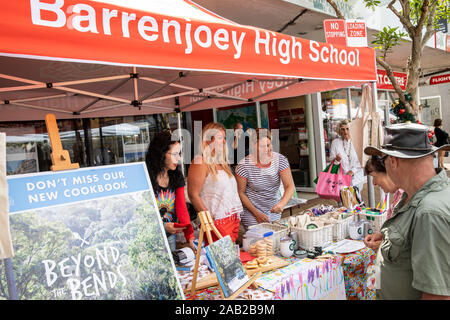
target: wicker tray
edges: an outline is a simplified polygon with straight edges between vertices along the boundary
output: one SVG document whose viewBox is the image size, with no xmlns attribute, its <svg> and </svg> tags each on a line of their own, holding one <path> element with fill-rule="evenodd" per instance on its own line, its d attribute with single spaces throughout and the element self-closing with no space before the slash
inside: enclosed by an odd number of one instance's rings
<svg viewBox="0 0 450 320">
<path fill-rule="evenodd" d="M 332 243 L 333 239 L 333 226 L 334 225 L 330 224 L 316 229 L 306 229 L 294 227 L 291 227 L 291 231 L 293 236 L 296 241 L 296 248 L 300 247 L 307 250 L 313 250 L 317 246 L 323 247 Z"/>
<path fill-rule="evenodd" d="M 355 221 L 358 219 L 357 218 L 354 214 L 350 214 L 347 218 L 340 220 L 338 220 L 338 222 L 333 224 L 333 241 L 339 241 L 345 239 L 349 237 L 349 227 L 350 223 Z"/>
<path fill-rule="evenodd" d="M 357 218 L 357 221 L 362 220 L 366 220 L 372 223 L 373 227 L 373 232 L 375 233 L 379 233 L 383 224 L 386 220 L 387 216 L 387 214 L 385 211 L 383 214 L 377 215 L 372 214 L 368 214 L 363 211 L 362 211 L 355 214 Z"/>
</svg>

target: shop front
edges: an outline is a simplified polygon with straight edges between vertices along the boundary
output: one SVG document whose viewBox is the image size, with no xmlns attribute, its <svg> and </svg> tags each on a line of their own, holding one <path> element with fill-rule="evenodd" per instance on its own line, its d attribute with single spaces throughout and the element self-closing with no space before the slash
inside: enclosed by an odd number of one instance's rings
<svg viewBox="0 0 450 320">
<path fill-rule="evenodd" d="M 73 119 L 60 120 L 57 121 L 63 148 L 69 152 L 72 163 L 79 163 L 80 167 L 96 166 L 144 161 L 149 143 L 154 134 L 165 129 L 176 130 L 178 126 L 176 113 L 135 116 Z M 45 121 L 28 121 L 0 122 L 0 132 L 6 132 L 6 156 L 7 174 L 10 175 L 50 171 L 51 162 L 50 153 L 52 152 Z"/>
<path fill-rule="evenodd" d="M 311 118 L 318 113 L 313 111 L 309 95 L 277 99 L 236 106 L 214 109 L 214 114 L 217 121 L 222 123 L 227 129 L 231 129 L 238 123 L 242 123 L 244 132 L 249 128 L 266 128 L 272 130 L 278 130 L 279 144 L 275 145 L 280 153 L 286 156 L 289 162 L 297 191 L 314 191 L 311 176 L 314 180 L 316 176 L 316 161 L 314 139 L 314 125 Z"/>
</svg>

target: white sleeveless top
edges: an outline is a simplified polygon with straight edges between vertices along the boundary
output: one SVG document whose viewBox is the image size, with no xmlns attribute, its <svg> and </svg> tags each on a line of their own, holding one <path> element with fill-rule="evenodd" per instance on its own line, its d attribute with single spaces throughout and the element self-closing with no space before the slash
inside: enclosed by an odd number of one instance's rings
<svg viewBox="0 0 450 320">
<path fill-rule="evenodd" d="M 211 174 L 208 174 L 205 180 L 204 184 L 200 193 L 200 197 L 213 218 L 215 220 L 223 219 L 235 215 L 240 219 L 241 214 L 243 211 L 243 207 L 238 193 L 236 180 L 234 176 L 230 176 L 223 170 L 219 170 L 217 176 L 216 175 L 217 180 L 214 180 Z"/>
</svg>

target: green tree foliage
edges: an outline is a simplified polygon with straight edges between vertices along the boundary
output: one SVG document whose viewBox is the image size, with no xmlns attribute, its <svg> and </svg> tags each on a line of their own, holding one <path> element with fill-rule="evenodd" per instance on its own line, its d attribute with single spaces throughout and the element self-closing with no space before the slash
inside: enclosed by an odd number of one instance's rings
<svg viewBox="0 0 450 320">
<path fill-rule="evenodd" d="M 393 113 L 396 115 L 398 124 L 399 123 L 405 123 L 407 122 L 416 123 L 417 121 L 414 115 L 408 111 L 406 107 L 399 99 L 395 100 L 391 107 Z M 409 101 L 411 100 L 411 96 L 409 94 L 405 94 L 405 98 Z"/>
<path fill-rule="evenodd" d="M 421 72 L 421 58 L 426 44 L 434 34 L 438 26 L 439 19 L 450 19 L 450 0 L 393 0 L 388 3 L 387 8 L 396 16 L 406 32 L 402 32 L 395 28 L 387 26 L 377 33 L 373 42 L 382 53 L 380 57 L 377 57 L 377 63 L 385 69 L 390 80 L 396 92 L 399 96 L 400 102 L 404 105 L 408 112 L 412 113 L 417 119 L 420 115 L 418 96 L 419 79 Z M 398 45 L 407 36 L 411 42 L 411 52 L 406 64 L 405 69 L 408 75 L 406 87 L 406 93 L 402 90 L 393 74 L 394 71 L 387 61 L 387 55 L 392 52 L 392 48 Z M 380 1 L 376 0 L 360 0 L 369 8 L 374 9 L 382 5 Z M 345 19 L 343 15 L 336 4 L 338 0 L 326 0 L 334 9 L 338 18 Z M 411 100 L 405 97 L 406 94 L 411 95 Z M 346 2 L 349 0 L 342 0 Z"/>
<path fill-rule="evenodd" d="M 139 286 L 141 293 L 145 299 L 177 299 L 181 298 L 180 294 L 177 290 L 177 283 L 171 267 L 171 261 L 167 254 L 166 247 L 164 240 L 161 236 L 161 228 L 159 224 L 159 213 L 157 213 L 152 203 L 147 202 L 135 212 L 141 220 L 136 237 L 130 246 L 130 255 L 133 266 L 140 270 L 145 271 L 146 275 L 148 281 L 140 284 Z"/>
<path fill-rule="evenodd" d="M 393 48 L 402 42 L 408 42 L 404 39 L 407 35 L 407 34 L 398 30 L 398 27 L 392 27 L 388 26 L 383 28 L 382 30 L 375 35 L 375 40 L 371 42 L 376 45 L 375 49 L 382 50 L 382 54 L 381 59 L 386 60 L 387 53 L 391 53 Z"/>
<path fill-rule="evenodd" d="M 30 212 L 23 214 L 16 214 L 11 216 L 11 231 L 15 254 L 13 260 L 13 268 L 19 299 L 52 299 L 51 294 L 45 286 L 42 276 L 44 274 L 43 267 L 41 262 L 51 256 L 65 256 L 71 252 L 67 240 L 72 238 L 72 234 L 69 229 L 60 223 L 44 221 L 34 212 Z M 3 290 L 0 294 L 3 298 L 8 298 L 9 296 L 5 289 L 6 287 L 6 280 L 3 276 L 0 280 Z M 64 283 L 60 281 L 54 285 L 63 287 Z"/>
<path fill-rule="evenodd" d="M 32 212 L 19 213 L 11 216 L 11 232 L 15 255 L 12 259 L 16 287 L 18 291 L 19 299 L 71 299 L 72 295 L 67 282 L 69 278 L 80 282 L 85 281 L 87 286 L 86 291 L 79 287 L 83 299 L 181 299 L 181 293 L 178 289 L 176 278 L 165 244 L 159 220 L 159 213 L 154 207 L 151 191 L 140 194 L 124 195 L 104 200 L 94 200 L 72 205 L 42 209 Z M 43 260 L 53 260 L 56 266 L 53 270 L 58 276 L 51 286 L 47 285 Z M 8 299 L 6 280 L 0 265 L 0 299 Z M 82 262 L 78 276 L 73 260 L 80 257 Z M 64 272 L 67 276 L 63 276 L 59 264 L 69 267 Z M 54 289 L 65 290 L 65 294 L 55 295 Z M 87 256 L 91 264 L 82 263 Z M 93 295 L 85 295 L 86 292 Z"/>
</svg>

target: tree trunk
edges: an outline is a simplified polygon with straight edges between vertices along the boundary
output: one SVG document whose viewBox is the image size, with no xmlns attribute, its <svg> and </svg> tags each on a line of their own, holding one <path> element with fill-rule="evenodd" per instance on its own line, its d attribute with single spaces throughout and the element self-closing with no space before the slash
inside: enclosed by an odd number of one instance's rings
<svg viewBox="0 0 450 320">
<path fill-rule="evenodd" d="M 419 106 L 418 93 L 419 82 L 421 69 L 420 68 L 420 64 L 422 53 L 422 38 L 421 31 L 417 33 L 419 34 L 412 38 L 412 44 L 411 55 L 408 61 L 407 70 L 407 80 L 406 91 L 411 94 L 412 99 L 411 102 L 412 112 L 415 116 L 417 120 L 420 118 Z"/>
</svg>

